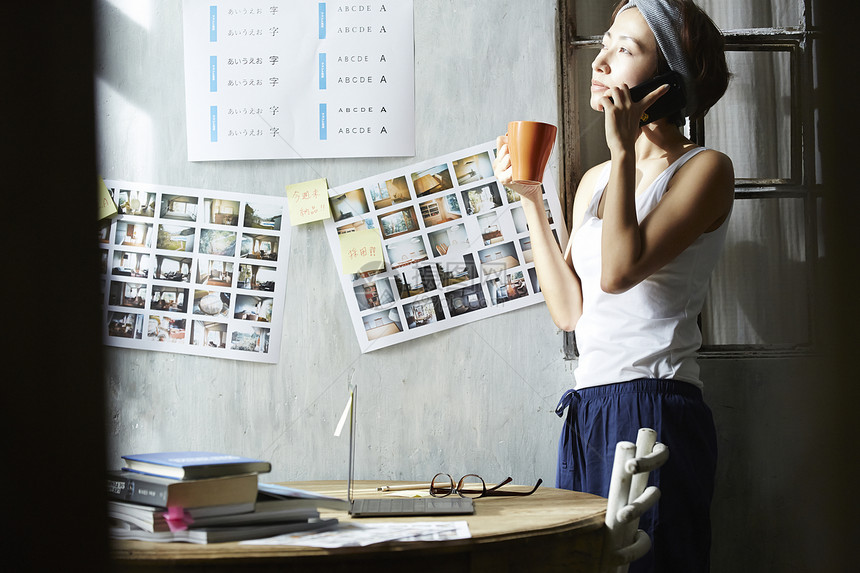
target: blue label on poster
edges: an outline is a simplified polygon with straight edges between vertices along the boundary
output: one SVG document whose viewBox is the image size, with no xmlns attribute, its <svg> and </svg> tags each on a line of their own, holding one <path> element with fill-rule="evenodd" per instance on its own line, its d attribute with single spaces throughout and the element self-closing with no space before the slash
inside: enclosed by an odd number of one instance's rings
<svg viewBox="0 0 860 573">
<path fill-rule="evenodd" d="M 319 53 L 319 90 L 326 90 L 326 53 Z"/>
<path fill-rule="evenodd" d="M 320 125 L 320 140 L 327 140 L 327 123 L 326 110 L 327 106 L 324 102 L 319 105 Z"/>
<path fill-rule="evenodd" d="M 210 66 L 209 79 L 210 83 L 209 92 L 217 92 L 217 56 L 210 56 Z"/>
<path fill-rule="evenodd" d="M 210 106 L 210 142 L 218 142 L 218 125 L 217 106 Z"/>
<path fill-rule="evenodd" d="M 217 42 L 217 6 L 210 6 L 209 30 L 210 34 L 210 42 Z"/>
<path fill-rule="evenodd" d="M 319 39 L 326 39 L 326 3 L 319 3 Z"/>
</svg>

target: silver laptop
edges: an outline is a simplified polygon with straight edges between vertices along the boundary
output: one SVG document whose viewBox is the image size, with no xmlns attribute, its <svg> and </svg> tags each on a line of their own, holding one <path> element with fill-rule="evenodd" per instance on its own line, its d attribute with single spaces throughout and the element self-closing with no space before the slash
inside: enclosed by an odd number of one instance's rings
<svg viewBox="0 0 860 573">
<path fill-rule="evenodd" d="M 349 434 L 349 462 L 347 492 L 349 507 L 349 513 L 354 517 L 405 516 L 438 515 L 461 515 L 474 513 L 474 505 L 472 498 L 464 498 L 454 495 L 442 498 L 431 497 L 427 498 L 405 498 L 389 497 L 353 499 L 353 485 L 355 450 L 356 398 L 356 387 L 352 386 L 350 393 Z"/>
</svg>

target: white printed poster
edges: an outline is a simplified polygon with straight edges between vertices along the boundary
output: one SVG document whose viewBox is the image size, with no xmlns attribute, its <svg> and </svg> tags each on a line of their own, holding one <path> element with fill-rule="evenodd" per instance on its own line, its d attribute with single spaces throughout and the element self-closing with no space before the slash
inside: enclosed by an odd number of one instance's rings
<svg viewBox="0 0 860 573">
<path fill-rule="evenodd" d="M 104 180 L 117 205 L 119 216 L 101 222 L 99 230 L 104 343 L 111 346 L 270 363 L 277 363 L 283 322 L 290 235 L 286 198 L 155 185 L 116 180 Z"/>
<path fill-rule="evenodd" d="M 183 0 L 183 14 L 187 141 L 189 161 L 403 156 L 415 155 L 413 11 L 412 0 L 319 1 L 299 0 Z"/>
<path fill-rule="evenodd" d="M 501 186 L 494 177 L 492 165 L 496 150 L 494 141 L 329 190 L 332 219 L 326 220 L 326 232 L 342 282 L 342 286 L 361 352 L 372 351 L 544 301 L 537 279 L 527 225 L 519 195 Z M 369 229 L 377 230 L 385 266 L 380 270 L 369 264 L 367 270 L 343 275 L 346 240 L 341 240 L 346 234 Z M 566 245 L 568 237 L 555 185 L 548 170 L 543 181 L 544 206 L 558 245 Z"/>
</svg>

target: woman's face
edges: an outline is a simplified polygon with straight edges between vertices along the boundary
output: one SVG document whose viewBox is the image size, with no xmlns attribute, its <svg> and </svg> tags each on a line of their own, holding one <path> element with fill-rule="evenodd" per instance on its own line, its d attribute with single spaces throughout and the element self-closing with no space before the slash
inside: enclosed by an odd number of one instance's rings
<svg viewBox="0 0 860 573">
<path fill-rule="evenodd" d="M 604 35 L 600 52 L 592 63 L 591 107 L 597 111 L 602 111 L 599 101 L 605 93 L 607 89 L 625 84 L 629 87 L 637 85 L 654 76 L 657 70 L 657 46 L 655 37 L 638 9 L 634 7 L 625 10 L 617 15 L 611 27 Z"/>
</svg>

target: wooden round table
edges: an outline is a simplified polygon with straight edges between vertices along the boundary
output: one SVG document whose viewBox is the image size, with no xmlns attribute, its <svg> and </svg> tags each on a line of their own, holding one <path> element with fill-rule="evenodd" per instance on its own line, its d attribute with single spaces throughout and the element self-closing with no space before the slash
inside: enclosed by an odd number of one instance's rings
<svg viewBox="0 0 860 573">
<path fill-rule="evenodd" d="M 524 497 L 488 497 L 475 500 L 475 515 L 366 518 L 352 518 L 346 512 L 320 509 L 321 517 L 336 517 L 342 522 L 353 520 L 363 523 L 390 521 L 467 521 L 472 537 L 468 539 L 430 542 L 393 542 L 360 547 L 325 549 L 309 547 L 241 545 L 237 543 L 222 543 L 205 545 L 132 541 L 112 541 L 111 549 L 112 562 L 118 571 L 158 571 L 171 570 L 216 571 L 253 571 L 326 572 L 387 571 L 449 573 L 483 571 L 504 572 L 574 571 L 579 572 L 598 571 L 603 547 L 606 500 L 598 496 L 541 486 L 534 494 Z M 346 498 L 346 481 L 303 481 L 284 484 L 291 487 L 308 490 L 335 497 Z M 376 486 L 409 483 L 385 481 L 357 481 L 354 487 L 356 497 L 375 497 L 383 495 Z"/>
</svg>

